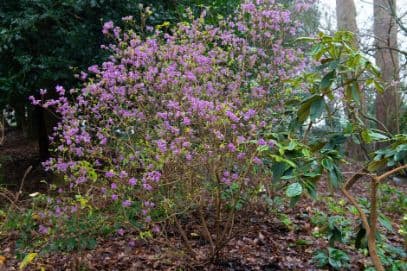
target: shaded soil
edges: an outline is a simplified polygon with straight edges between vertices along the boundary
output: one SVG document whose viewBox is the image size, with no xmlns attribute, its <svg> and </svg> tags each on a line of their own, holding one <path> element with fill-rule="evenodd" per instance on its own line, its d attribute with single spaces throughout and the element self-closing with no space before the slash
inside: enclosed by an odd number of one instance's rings
<svg viewBox="0 0 407 271">
<path fill-rule="evenodd" d="M 27 175 L 23 185 L 23 190 L 27 192 L 38 191 L 43 191 L 46 189 L 46 185 L 40 182 L 42 180 L 46 180 L 47 176 L 41 166 L 37 142 L 24 137 L 21 131 L 11 128 L 5 131 L 5 142 L 0 147 L 0 185 L 12 191 L 16 191 L 20 188 L 21 182 L 26 171 L 32 165 L 32 170 Z"/>
<path fill-rule="evenodd" d="M 248 211 L 238 216 L 236 227 L 237 231 L 220 255 L 219 259 L 211 263 L 193 263 L 183 251 L 183 245 L 181 239 L 174 229 L 168 228 L 166 236 L 160 236 L 149 243 L 139 240 L 137 233 L 127 233 L 123 236 L 116 235 L 98 240 L 98 245 L 94 250 L 90 250 L 70 253 L 58 253 L 43 255 L 31 265 L 30 270 L 38 270 L 41 266 L 48 270 L 228 270 L 232 271 L 245 270 L 322 270 L 315 267 L 311 260 L 315 252 L 328 246 L 327 241 L 323 238 L 313 238 L 312 231 L 316 228 L 311 224 L 310 219 L 317 210 L 326 210 L 325 202 L 320 201 L 316 202 L 304 197 L 293 209 L 287 206 L 283 209 L 292 222 L 292 226 L 284 225 L 277 217 L 275 212 L 269 212 L 260 204 L 254 204 L 248 208 Z M 190 236 L 190 242 L 197 254 L 197 258 L 204 259 L 209 253 L 209 245 L 198 229 L 187 225 L 197 225 L 192 217 L 185 226 Z M 6 240 L 0 241 L 0 247 L 7 260 L 5 270 L 17 270 L 19 262 L 14 255 L 15 243 L 17 236 L 11 236 Z M 351 267 L 347 270 L 363 270 L 370 262 L 369 258 L 359 254 L 352 246 L 338 245 L 351 256 Z M 396 233 L 402 215 L 394 213 L 388 215 L 393 218 L 394 233 L 387 234 L 392 245 L 403 246 L 403 240 Z M 366 184 L 362 182 L 354 187 L 353 193 L 360 196 L 367 195 Z M 325 186 L 321 184 L 319 192 L 326 195 L 330 194 Z M 339 201 L 339 194 L 331 195 Z M 398 187 L 406 193 L 407 187 Z"/>
</svg>

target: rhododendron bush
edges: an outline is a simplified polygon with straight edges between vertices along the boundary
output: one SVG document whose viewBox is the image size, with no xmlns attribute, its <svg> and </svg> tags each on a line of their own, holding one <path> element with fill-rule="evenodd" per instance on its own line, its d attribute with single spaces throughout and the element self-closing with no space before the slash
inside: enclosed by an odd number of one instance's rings
<svg viewBox="0 0 407 271">
<path fill-rule="evenodd" d="M 286 43 L 295 33 L 299 26 L 291 12 L 270 0 L 246 1 L 236 14 L 214 26 L 205 24 L 205 14 L 189 23 L 179 23 L 170 34 L 149 28 L 150 36 L 142 38 L 132 31 L 124 31 L 110 22 L 105 23 L 103 32 L 114 39 L 114 43 L 105 48 L 111 51 L 111 58 L 101 65 L 89 67 L 88 72 L 81 75 L 85 82 L 82 89 L 67 90 L 57 86 L 59 97 L 53 100 L 31 98 L 33 103 L 55 108 L 61 119 L 54 132 L 54 156 L 45 164 L 48 169 L 64 175 L 70 192 L 76 194 L 78 206 L 87 204 L 100 207 L 119 203 L 125 209 L 137 205 L 141 211 L 135 215 L 147 229 L 159 230 L 158 223 L 167 220 L 174 223 L 185 238 L 179 219 L 184 215 L 198 212 L 203 226 L 208 233 L 213 252 L 217 251 L 233 231 L 235 212 L 241 209 L 250 198 L 271 181 L 270 174 L 263 164 L 262 150 L 273 148 L 275 142 L 268 135 L 273 128 L 273 116 L 284 110 L 284 103 L 292 93 L 282 90 L 283 81 L 300 73 L 306 65 L 301 50 L 287 47 Z M 65 216 L 77 210 L 61 202 L 58 211 L 65 210 Z M 299 4 L 294 12 L 300 12 L 308 6 Z"/>
</svg>

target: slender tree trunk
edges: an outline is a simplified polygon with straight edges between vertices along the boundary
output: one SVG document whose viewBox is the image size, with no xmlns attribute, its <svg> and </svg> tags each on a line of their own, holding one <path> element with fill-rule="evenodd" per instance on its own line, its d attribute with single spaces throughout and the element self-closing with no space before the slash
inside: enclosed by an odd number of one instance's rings
<svg viewBox="0 0 407 271">
<path fill-rule="evenodd" d="M 392 11 L 396 11 L 396 0 L 374 0 L 374 31 L 376 51 L 375 57 L 376 63 L 380 69 L 382 74 L 382 78 L 385 84 L 385 89 L 383 93 L 376 96 L 376 118 L 386 126 L 391 133 L 399 133 L 399 122 L 400 98 L 397 85 L 399 80 L 399 62 L 398 53 L 390 48 L 396 49 L 398 48 L 397 41 L 397 25 L 395 19 L 392 15 Z"/>
<path fill-rule="evenodd" d="M 48 132 L 49 130 L 47 126 L 46 115 L 46 113 L 43 108 L 37 107 L 34 112 L 34 116 L 36 124 L 38 129 L 37 132 L 39 151 L 41 161 L 45 161 L 49 158 L 50 154 L 49 151 L 49 147 Z"/>
<path fill-rule="evenodd" d="M 337 28 L 338 30 L 347 31 L 353 32 L 355 34 L 353 43 L 354 47 L 358 48 L 358 30 L 356 18 L 356 9 L 355 4 L 353 0 L 336 0 L 336 6 Z M 356 160 L 365 160 L 365 153 L 362 146 L 356 143 L 350 138 L 346 143 L 346 151 L 348 156 Z M 355 118 L 355 114 L 352 111 L 352 107 L 345 101 L 344 108 L 345 106 L 345 112 L 349 120 Z M 361 99 L 360 110 L 365 111 L 365 96 L 362 90 L 361 92 Z"/>
</svg>

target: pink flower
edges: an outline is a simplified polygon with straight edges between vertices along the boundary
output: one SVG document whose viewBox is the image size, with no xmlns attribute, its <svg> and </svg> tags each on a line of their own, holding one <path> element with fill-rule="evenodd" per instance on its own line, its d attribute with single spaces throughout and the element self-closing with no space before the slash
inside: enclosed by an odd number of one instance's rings
<svg viewBox="0 0 407 271">
<path fill-rule="evenodd" d="M 43 225 L 39 225 L 38 233 L 39 232 L 41 234 L 45 235 L 49 233 L 50 229 L 47 227 Z"/>
<path fill-rule="evenodd" d="M 113 29 L 114 25 L 112 21 L 107 21 L 109 22 L 105 22 L 103 26 L 103 31 L 102 29 L 103 34 L 108 34 L 111 29 Z"/>
<path fill-rule="evenodd" d="M 129 184 L 132 186 L 136 185 L 137 184 L 137 180 L 134 178 L 130 178 L 129 180 Z"/>
<path fill-rule="evenodd" d="M 232 143 L 230 143 L 227 145 L 230 152 L 235 152 L 236 150 L 236 148 L 234 144 Z"/>
<path fill-rule="evenodd" d="M 256 165 L 260 165 L 263 164 L 262 160 L 256 156 L 256 157 L 253 158 L 253 163 L 258 164 Z"/>
<path fill-rule="evenodd" d="M 122 206 L 126 208 L 126 207 L 130 207 L 132 204 L 133 203 L 129 200 L 126 200 L 122 202 Z"/>
<path fill-rule="evenodd" d="M 121 228 L 117 230 L 117 234 L 121 236 L 123 236 L 125 234 L 125 230 L 122 228 Z"/>
</svg>

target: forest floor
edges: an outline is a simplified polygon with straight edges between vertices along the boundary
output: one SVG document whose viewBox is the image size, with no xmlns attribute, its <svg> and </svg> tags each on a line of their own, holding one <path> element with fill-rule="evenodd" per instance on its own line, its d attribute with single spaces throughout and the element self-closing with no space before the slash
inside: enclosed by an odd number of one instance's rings
<svg viewBox="0 0 407 271">
<path fill-rule="evenodd" d="M 270 209 L 262 203 L 252 203 L 247 210 L 239 215 L 236 220 L 236 232 L 221 253 L 218 261 L 208 264 L 195 264 L 182 252 L 183 242 L 174 229 L 168 228 L 166 234 L 147 242 L 139 239 L 137 232 L 127 232 L 123 235 L 115 234 L 97 238 L 97 246 L 91 250 L 78 250 L 71 252 L 57 252 L 40 254 L 26 270 L 192 270 L 328 270 L 318 269 L 312 261 L 315 252 L 328 247 L 327 239 L 315 234 L 321 226 L 316 225 L 312 218 L 319 214 L 331 214 L 345 210 L 348 206 L 340 194 L 330 192 L 326 185 L 321 184 L 318 193 L 321 200 L 317 201 L 304 197 L 292 209 L 287 202 L 278 207 Z M 16 134 L 14 138 L 9 140 L 4 146 L 0 146 L 0 159 L 6 160 L 6 184 L 11 191 L 20 185 L 14 181 L 21 179 L 24 172 L 32 163 L 35 167 L 25 181 L 24 189 L 26 193 L 34 191 L 34 187 L 38 190 L 39 179 L 46 177 L 39 167 L 35 144 L 24 140 Z M 5 233 L 0 231 L 0 270 L 19 270 L 20 259 L 16 256 L 16 242 L 19 238 L 17 230 Z M 209 245 L 201 235 L 199 228 L 193 227 L 196 218 L 192 218 L 188 221 L 184 221 L 184 226 L 190 236 L 191 244 L 199 258 L 204 258 L 209 252 Z M 388 240 L 394 246 L 402 247 L 406 245 L 398 232 L 404 210 L 384 209 L 383 213 L 390 218 L 394 230 L 386 233 Z M 337 245 L 349 254 L 351 260 L 348 270 L 363 270 L 370 262 L 369 258 L 362 254 L 350 245 Z M 351 191 L 359 197 L 368 197 L 367 183 L 362 180 Z M 344 168 L 344 172 L 357 171 L 358 165 L 349 165 Z M 405 196 L 407 191 L 406 184 L 395 187 Z M 355 217 L 348 212 L 346 216 L 355 221 Z"/>
</svg>

